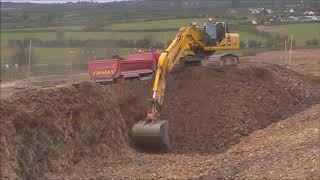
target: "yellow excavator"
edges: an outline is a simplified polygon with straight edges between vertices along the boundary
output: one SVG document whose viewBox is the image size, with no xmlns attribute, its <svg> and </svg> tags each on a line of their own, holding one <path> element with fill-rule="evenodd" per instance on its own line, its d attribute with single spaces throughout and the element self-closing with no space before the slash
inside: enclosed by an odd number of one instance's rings
<svg viewBox="0 0 320 180">
<path fill-rule="evenodd" d="M 160 55 L 153 85 L 153 95 L 149 105 L 146 119 L 135 124 L 132 129 L 132 135 L 134 143 L 139 147 L 143 149 L 152 149 L 156 150 L 167 151 L 171 149 L 168 131 L 168 122 L 164 120 L 161 120 L 160 114 L 164 99 L 166 82 L 166 76 L 182 58 L 186 52 L 192 52 L 193 55 L 204 59 L 211 56 L 217 51 L 238 50 L 240 42 L 238 33 L 229 32 L 229 25 L 224 22 L 215 22 L 210 18 L 203 26 L 203 28 L 199 28 L 196 24 L 185 25 L 180 28 L 170 46 Z M 213 59 L 219 66 L 230 65 L 237 65 L 239 60 L 238 56 L 230 53 L 217 56 Z"/>
</svg>

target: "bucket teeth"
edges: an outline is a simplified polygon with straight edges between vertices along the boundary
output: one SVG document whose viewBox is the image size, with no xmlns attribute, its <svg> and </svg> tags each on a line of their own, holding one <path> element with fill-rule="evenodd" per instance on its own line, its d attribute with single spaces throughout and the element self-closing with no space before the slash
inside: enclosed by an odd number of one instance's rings
<svg viewBox="0 0 320 180">
<path fill-rule="evenodd" d="M 170 145 L 168 133 L 168 123 L 167 121 L 157 120 L 153 120 L 151 121 L 140 121 L 133 126 L 132 131 L 132 135 L 134 143 L 140 148 L 146 150 L 167 151 L 170 149 Z"/>
</svg>

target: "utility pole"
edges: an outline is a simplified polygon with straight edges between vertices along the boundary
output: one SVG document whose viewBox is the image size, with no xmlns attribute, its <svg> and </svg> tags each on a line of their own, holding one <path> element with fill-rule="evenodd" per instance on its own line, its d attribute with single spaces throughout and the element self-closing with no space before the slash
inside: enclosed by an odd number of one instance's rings
<svg viewBox="0 0 320 180">
<path fill-rule="evenodd" d="M 284 46 L 285 50 L 284 48 L 284 54 L 285 64 L 287 64 L 287 40 L 285 40 Z"/>
<path fill-rule="evenodd" d="M 289 66 L 291 66 L 292 54 L 293 38 L 293 36 L 291 33 L 291 37 L 290 50 L 289 62 Z"/>
<path fill-rule="evenodd" d="M 31 60 L 31 56 L 32 44 L 32 40 L 30 40 L 29 49 L 29 56 L 28 60 L 27 73 L 27 82 L 26 86 L 27 90 L 29 89 L 30 85 L 30 72 Z"/>
</svg>

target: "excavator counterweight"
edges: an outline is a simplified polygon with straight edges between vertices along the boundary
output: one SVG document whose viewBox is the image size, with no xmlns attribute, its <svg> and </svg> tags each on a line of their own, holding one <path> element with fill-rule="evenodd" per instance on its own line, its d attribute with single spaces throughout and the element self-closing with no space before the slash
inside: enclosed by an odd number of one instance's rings
<svg viewBox="0 0 320 180">
<path fill-rule="evenodd" d="M 238 33 L 230 33 L 227 23 L 221 22 L 218 23 L 210 21 L 201 29 L 194 24 L 181 27 L 169 47 L 163 52 L 161 54 L 159 58 L 153 86 L 153 96 L 148 111 L 146 119 L 135 124 L 132 129 L 132 136 L 134 141 L 137 146 L 146 150 L 150 149 L 155 150 L 164 150 L 166 151 L 170 149 L 170 144 L 168 132 L 168 122 L 160 119 L 160 112 L 163 102 L 165 92 L 166 78 L 167 74 L 174 68 L 174 65 L 178 63 L 185 52 L 190 52 L 201 57 L 213 54 L 219 50 L 235 50 L 239 49 L 239 37 Z M 228 60 L 231 65 L 238 65 L 238 56 L 231 54 L 229 54 L 218 60 L 220 65 L 227 65 Z"/>
</svg>

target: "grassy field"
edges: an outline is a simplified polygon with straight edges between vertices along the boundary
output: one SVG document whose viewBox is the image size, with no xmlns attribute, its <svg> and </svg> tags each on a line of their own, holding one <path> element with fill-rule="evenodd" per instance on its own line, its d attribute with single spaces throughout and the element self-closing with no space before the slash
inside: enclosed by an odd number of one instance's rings
<svg viewBox="0 0 320 180">
<path fill-rule="evenodd" d="M 17 33 L 5 32 L 1 32 L 1 43 L 2 45 L 7 43 L 8 40 L 23 40 L 25 38 L 35 38 L 43 40 L 55 40 L 56 38 L 56 33 L 51 32 L 33 33 Z"/>
<path fill-rule="evenodd" d="M 247 42 L 251 40 L 260 41 L 264 42 L 265 40 L 265 38 L 252 33 L 240 31 L 239 33 L 240 39 L 240 41 Z"/>
<path fill-rule="evenodd" d="M 5 29 L 0 31 L 3 32 L 11 32 L 24 30 L 23 31 L 27 30 L 26 31 L 30 30 L 37 31 L 42 30 L 44 31 L 49 30 L 47 31 L 54 30 L 81 30 L 85 27 L 83 26 L 58 26 L 56 27 L 44 27 L 32 28 L 16 29 Z"/>
<path fill-rule="evenodd" d="M 149 30 L 168 29 L 177 29 L 182 26 L 188 24 L 195 22 L 200 26 L 202 26 L 207 20 L 207 18 L 187 18 L 183 19 L 175 19 L 163 20 L 151 21 L 139 22 L 123 23 L 113 24 L 105 27 L 104 29 L 119 30 Z M 238 24 L 241 20 L 226 20 L 230 23 L 234 24 Z M 224 21 L 223 19 L 219 18 L 215 18 L 216 21 Z"/>
<path fill-rule="evenodd" d="M 274 26 L 281 29 L 283 29 L 283 31 L 280 31 L 279 34 L 286 35 L 288 35 L 293 34 L 294 38 L 296 41 L 297 45 L 301 45 L 301 46 L 305 45 L 306 41 L 315 38 L 320 39 L 320 23 L 311 23 L 307 24 L 294 24 L 284 25 L 280 25 Z"/>
<path fill-rule="evenodd" d="M 199 25 L 204 23 L 206 19 L 207 18 L 190 18 L 186 19 L 175 19 L 165 20 L 151 21 L 141 22 L 125 23 L 113 24 L 109 26 L 105 27 L 106 29 L 119 30 L 138 30 L 145 29 L 143 30 L 157 29 L 161 29 L 178 28 L 183 25 L 194 22 L 197 22 Z"/>
<path fill-rule="evenodd" d="M 79 57 L 85 53 L 86 50 L 89 58 L 89 59 L 95 57 L 101 59 L 99 58 L 103 58 L 110 57 L 111 55 L 115 55 L 117 54 L 121 56 L 124 56 L 129 53 L 134 53 L 138 51 L 138 49 L 130 48 L 115 48 L 111 49 L 103 48 L 93 48 L 89 50 L 88 49 L 80 48 L 61 48 L 41 47 L 35 47 L 33 48 L 34 58 L 35 58 L 37 63 L 52 64 L 67 64 L 73 62 L 78 61 Z M 13 53 L 13 49 L 9 48 L 3 48 L 1 51 L 1 63 L 3 64 L 10 63 L 10 59 Z"/>
<path fill-rule="evenodd" d="M 164 32 L 107 32 L 81 32 L 81 29 L 83 29 L 83 26 L 67 26 L 63 27 L 52 27 L 44 28 L 24 29 L 6 30 L 1 32 L 1 45 L 5 44 L 9 39 L 16 40 L 27 38 L 37 38 L 43 40 L 53 40 L 56 38 L 56 34 L 53 30 L 59 31 L 60 30 L 65 30 L 66 33 L 65 36 L 66 39 L 77 39 L 81 40 L 94 39 L 140 39 L 147 36 L 152 36 L 155 41 L 164 42 L 166 38 L 167 41 L 173 38 L 175 33 L 174 31 Z M 170 29 L 178 29 L 179 27 L 188 23 L 196 22 L 201 26 L 207 18 L 189 18 L 187 19 L 175 19 L 167 20 L 149 21 L 143 22 L 125 23 L 121 23 L 115 24 L 105 27 L 105 29 L 110 29 L 115 31 L 128 30 L 147 30 Z M 240 32 L 241 36 L 244 41 L 255 39 L 262 40 L 262 38 L 255 35 L 245 32 Z M 28 31 L 32 30 L 36 31 L 43 30 L 40 32 L 26 32 L 16 33 L 20 30 L 24 30 Z M 77 30 L 80 32 L 68 32 L 68 30 Z M 45 32 L 46 29 L 49 32 Z"/>
<path fill-rule="evenodd" d="M 151 36 L 154 40 L 159 42 L 163 42 L 167 41 L 167 45 L 173 38 L 176 32 L 149 32 L 145 33 L 141 32 L 134 33 L 124 32 L 66 32 L 65 39 L 76 39 L 80 40 L 95 39 L 140 39 L 144 37 Z M 38 63 L 50 63 L 50 64 L 70 62 L 76 60 L 77 56 L 74 54 L 78 54 L 83 48 L 58 48 L 38 47 L 34 47 L 34 52 L 36 56 Z M 8 62 L 11 57 L 13 50 L 4 46 L 8 43 L 5 41 L 12 39 L 19 40 L 17 39 L 32 38 L 38 38 L 44 40 L 56 40 L 56 33 L 52 32 L 46 33 L 1 33 L 1 62 L 4 63 Z M 107 57 L 111 54 L 115 54 L 124 55 L 128 53 L 132 53 L 137 50 L 125 48 L 117 48 L 112 50 L 116 52 L 110 52 L 110 50 L 106 53 L 105 48 L 96 48 L 96 56 L 101 57 Z M 242 41 L 255 40 L 259 40 L 263 41 L 263 38 L 249 33 L 244 32 L 240 32 L 241 39 Z"/>
<path fill-rule="evenodd" d="M 134 39 L 140 39 L 144 37 L 149 37 L 151 36 L 155 41 L 164 42 L 166 38 L 168 42 L 169 41 L 174 37 L 175 33 L 176 32 L 66 32 L 65 35 L 65 40 L 72 39 L 80 40 L 97 39 Z M 1 44 L 3 45 L 7 44 L 8 39 L 9 40 L 18 40 L 26 38 L 35 38 L 43 40 L 55 40 L 56 38 L 56 33 L 54 32 L 29 33 L 16 33 L 4 32 L 2 33 L 1 34 Z M 242 40 L 244 41 L 253 40 L 259 40 L 263 41 L 263 37 L 258 36 L 254 34 L 246 32 L 239 32 Z"/>
<path fill-rule="evenodd" d="M 41 32 L 28 32 L 18 33 L 17 30 L 6 30 L 1 32 L 1 62 L 8 62 L 12 54 L 13 50 L 9 48 L 6 48 L 7 40 L 17 40 L 27 38 L 35 38 L 43 40 L 56 40 L 56 32 L 53 30 L 65 30 L 65 40 L 74 39 L 74 40 L 103 39 L 140 39 L 144 37 L 152 37 L 154 41 L 170 43 L 176 33 L 174 31 L 162 32 L 105 32 L 87 32 L 81 31 L 82 26 L 66 26 L 64 27 L 51 27 L 45 28 L 23 29 L 21 30 L 33 30 L 37 31 L 41 30 Z M 196 22 L 201 25 L 205 19 L 203 18 L 191 18 L 189 19 L 185 19 L 165 20 L 129 23 L 114 24 L 104 28 L 115 30 L 139 30 L 143 29 L 147 30 L 154 29 L 168 29 L 177 28 L 184 24 L 192 22 Z M 76 60 L 83 49 L 81 48 L 58 48 L 38 47 L 34 47 L 34 52 L 40 64 L 41 63 L 57 63 Z M 296 41 L 297 45 L 301 46 L 305 45 L 306 40 L 309 40 L 315 37 L 320 38 L 320 24 L 296 24 L 271 26 L 280 31 L 273 34 L 289 35 L 293 34 Z M 121 48 L 107 49 L 102 47 L 100 48 L 95 48 L 96 54 L 92 56 L 102 57 L 106 57 L 111 54 L 117 54 L 124 55 L 128 53 L 136 51 L 135 49 Z M 243 31 L 239 32 L 241 41 L 246 42 L 250 40 L 261 41 L 265 41 L 266 39 L 255 34 Z M 76 30 L 75 32 L 71 32 L 71 30 Z M 44 31 L 48 30 L 48 32 Z"/>
<path fill-rule="evenodd" d="M 150 36 L 154 37 L 154 40 L 159 41 L 163 41 L 165 37 L 172 38 L 175 33 L 176 32 L 67 32 L 66 30 L 65 35 L 65 39 L 67 40 L 72 39 L 79 40 L 98 39 L 96 40 L 107 39 L 140 39 L 144 37 Z M 52 32 L 22 33 L 18 33 L 2 32 L 1 35 L 1 43 L 2 45 L 6 45 L 8 40 L 21 40 L 27 38 L 35 38 L 43 40 L 55 40 L 56 38 L 56 32 Z"/>
<path fill-rule="evenodd" d="M 77 32 L 70 34 L 69 38 L 70 37 L 71 37 L 75 39 L 82 39 L 80 38 L 87 39 L 84 37 L 89 37 L 95 39 L 107 38 L 116 39 L 121 39 L 119 38 L 126 39 L 140 39 L 144 37 L 152 37 L 154 41 L 162 42 L 167 41 L 167 43 L 171 41 L 174 37 L 176 33 L 177 32 L 139 32 L 133 33 L 129 32 L 109 33 L 104 32 L 91 34 L 89 33 L 78 33 Z M 254 40 L 264 41 L 264 38 L 251 33 L 245 32 L 239 32 L 240 36 L 241 36 L 241 40 L 245 41 Z"/>
</svg>

